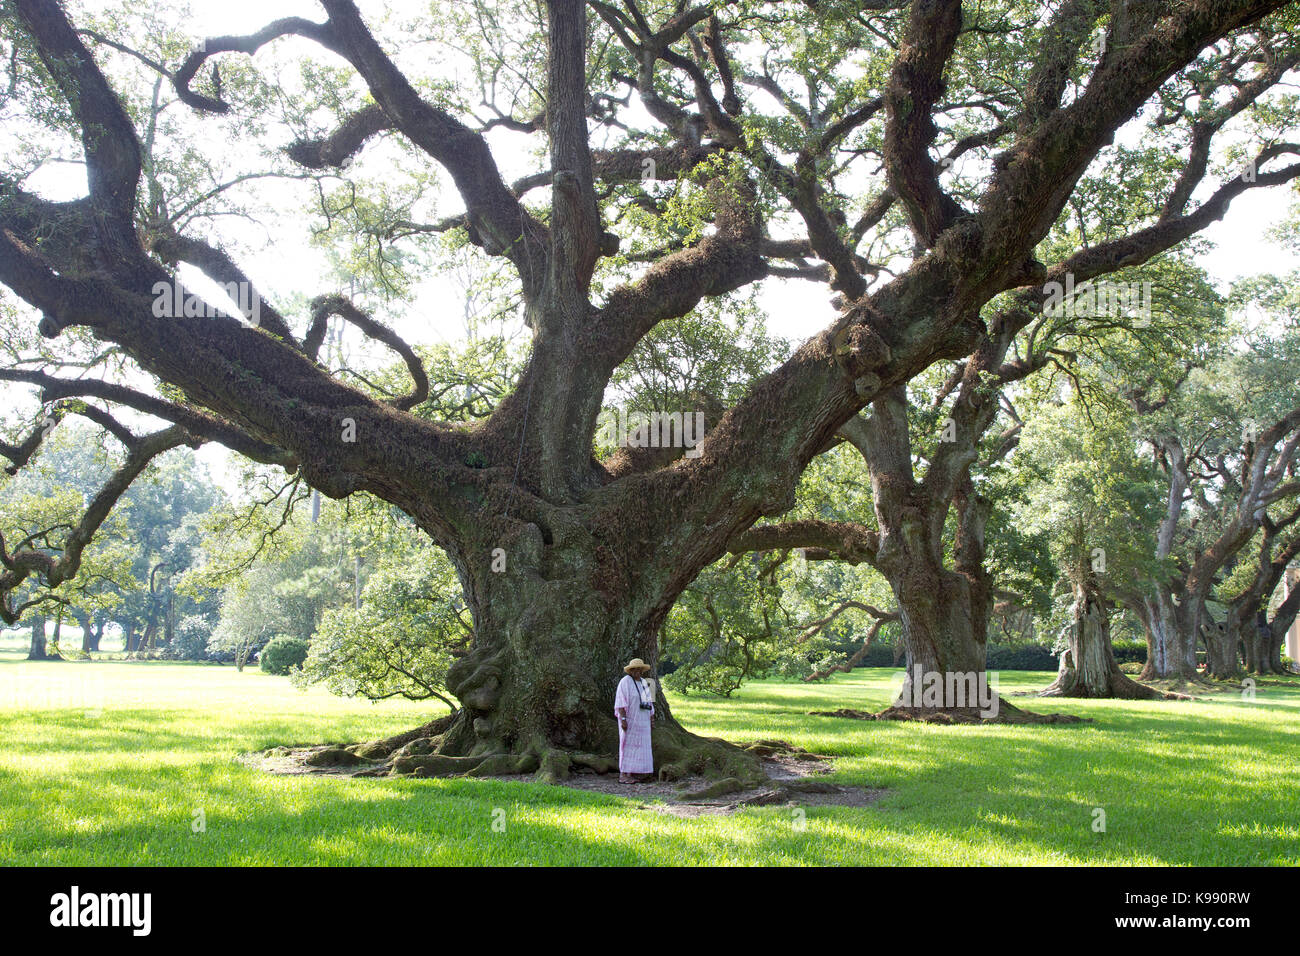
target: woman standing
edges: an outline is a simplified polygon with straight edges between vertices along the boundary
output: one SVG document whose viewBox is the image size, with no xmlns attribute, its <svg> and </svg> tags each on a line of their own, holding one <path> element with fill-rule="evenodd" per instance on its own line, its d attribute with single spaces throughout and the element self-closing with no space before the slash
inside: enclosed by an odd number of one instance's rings
<svg viewBox="0 0 1300 956">
<path fill-rule="evenodd" d="M 620 746 L 619 755 L 620 783 L 636 783 L 636 775 L 653 773 L 653 758 L 651 746 L 651 724 L 654 713 L 654 696 L 653 683 L 644 679 L 651 669 L 639 658 L 635 658 L 624 668 L 626 676 L 621 679 L 616 692 L 615 711 L 619 720 Z"/>
</svg>

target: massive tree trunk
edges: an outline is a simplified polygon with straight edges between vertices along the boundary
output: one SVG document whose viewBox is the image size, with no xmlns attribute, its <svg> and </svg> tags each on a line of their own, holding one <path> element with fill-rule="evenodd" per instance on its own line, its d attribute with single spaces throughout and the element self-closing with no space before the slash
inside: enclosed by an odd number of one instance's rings
<svg viewBox="0 0 1300 956">
<path fill-rule="evenodd" d="M 970 487 L 968 470 L 978 434 L 970 436 L 971 454 L 946 482 L 936 481 L 941 465 L 933 461 L 924 481 L 914 479 L 905 395 L 898 391 L 878 399 L 863 431 L 861 446 L 871 471 L 876 517 L 880 530 L 875 565 L 886 576 L 897 600 L 906 652 L 905 678 L 893 708 L 906 712 L 943 711 L 970 718 L 988 717 L 987 708 L 969 701 L 969 687 L 997 695 L 987 687 L 985 669 L 987 628 L 992 588 L 983 565 L 983 534 L 989 506 Z M 945 564 L 945 531 L 948 515 L 955 503 L 958 514 L 954 569 Z"/>
<path fill-rule="evenodd" d="M 936 709 L 969 712 L 984 709 L 972 706 L 967 698 L 951 696 L 956 688 L 968 686 L 972 678 L 978 687 L 985 679 L 985 634 L 977 629 L 976 621 L 987 614 L 987 608 L 977 607 L 967 580 L 959 574 L 933 565 L 917 564 L 898 572 L 891 585 L 899 605 L 906 656 L 904 682 L 893 706 L 904 709 L 927 711 Z M 927 691 L 942 686 L 946 694 L 936 704 Z"/>
<path fill-rule="evenodd" d="M 572 514 L 542 507 L 501 535 L 484 525 L 479 543 L 453 553 L 474 620 L 474 646 L 448 672 L 447 688 L 462 706 L 425 754 L 401 755 L 392 767 L 398 773 L 494 772 L 538 772 L 546 780 L 562 776 L 574 765 L 606 770 L 619 745 L 612 698 L 627 661 L 637 656 L 654 666 L 659 656 L 659 627 L 688 576 L 679 570 L 634 568 L 634 535 L 597 520 L 595 531 L 574 523 Z M 687 734 L 674 718 L 660 682 L 656 680 L 657 712 L 652 738 L 657 772 L 669 780 L 709 768 L 736 777 L 753 777 L 759 772 L 756 760 L 736 747 Z"/>
<path fill-rule="evenodd" d="M 933 705 L 925 704 L 924 687 L 916 684 L 918 678 L 949 689 L 973 674 L 976 681 L 984 681 L 989 591 L 963 574 L 945 567 L 932 546 L 927 546 L 915 522 L 905 518 L 897 524 L 897 534 L 882 536 L 881 568 L 885 569 L 898 604 L 906 653 L 906 670 L 903 685 L 894 706 L 909 709 L 933 710 Z M 940 709 L 970 711 L 969 703 L 944 697 Z"/>
<path fill-rule="evenodd" d="M 1058 677 L 1041 695 L 1082 698 L 1160 699 L 1163 693 L 1134 681 L 1122 673 L 1114 657 L 1110 632 L 1109 604 L 1101 593 L 1098 581 L 1089 569 L 1085 568 L 1073 576 L 1074 602 L 1067 646 L 1061 653 Z"/>
</svg>

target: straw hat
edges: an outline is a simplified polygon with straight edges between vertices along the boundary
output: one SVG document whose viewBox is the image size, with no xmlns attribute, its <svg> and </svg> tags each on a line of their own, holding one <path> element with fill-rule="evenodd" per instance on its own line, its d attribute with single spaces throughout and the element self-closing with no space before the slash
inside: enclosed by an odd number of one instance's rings
<svg viewBox="0 0 1300 956">
<path fill-rule="evenodd" d="M 641 658 L 634 658 L 625 666 L 624 671 L 630 675 L 635 671 L 647 672 L 651 669 Z"/>
</svg>

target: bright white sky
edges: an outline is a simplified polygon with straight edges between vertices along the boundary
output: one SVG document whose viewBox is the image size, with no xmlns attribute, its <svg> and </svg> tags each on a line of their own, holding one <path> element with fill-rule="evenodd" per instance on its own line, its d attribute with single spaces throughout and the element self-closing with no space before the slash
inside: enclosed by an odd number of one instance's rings
<svg viewBox="0 0 1300 956">
<path fill-rule="evenodd" d="M 1285 274 L 1300 268 L 1300 257 L 1269 237 L 1270 228 L 1281 222 L 1295 198 L 1294 192 L 1264 188 L 1239 197 L 1224 220 L 1204 232 L 1216 247 L 1200 261 L 1223 291 L 1237 278 L 1266 272 Z M 287 214 L 264 224 L 260 237 L 273 239 L 254 260 L 240 262 L 266 296 L 276 302 L 291 294 L 313 295 L 332 290 L 321 281 L 329 266 L 321 251 L 311 247 L 300 223 L 292 218 L 293 193 L 286 190 Z M 421 288 L 414 304 L 394 314 L 379 314 L 414 345 L 464 339 L 463 288 L 455 276 L 432 276 Z M 769 333 L 799 341 L 818 332 L 834 318 L 826 286 L 795 280 L 765 282 L 760 300 L 767 310 Z M 321 20 L 320 6 L 310 0 L 224 0 L 220 3 L 199 3 L 191 22 L 194 36 L 250 33 L 281 16 L 298 15 Z M 51 198 L 61 199 L 85 193 L 84 176 L 58 165 L 49 176 L 33 179 L 32 186 Z M 523 154 L 517 134 L 494 134 L 493 145 L 507 180 L 533 170 L 534 164 Z M 233 482 L 227 451 L 211 444 L 200 453 L 217 479 L 230 488 Z M 182 280 L 196 291 L 207 295 L 210 287 L 192 270 L 182 269 Z M 254 62 L 261 66 L 287 43 L 306 43 L 292 40 L 265 47 Z M 457 69 L 455 62 L 444 64 L 454 79 Z M 455 212 L 450 206 L 438 213 Z"/>
</svg>

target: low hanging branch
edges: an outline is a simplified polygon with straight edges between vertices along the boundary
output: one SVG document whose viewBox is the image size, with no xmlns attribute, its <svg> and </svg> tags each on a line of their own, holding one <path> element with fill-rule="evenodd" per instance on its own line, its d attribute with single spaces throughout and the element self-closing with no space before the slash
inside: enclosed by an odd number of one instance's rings
<svg viewBox="0 0 1300 956">
<path fill-rule="evenodd" d="M 76 526 L 71 529 L 59 548 L 44 550 L 35 548 L 36 536 L 29 535 L 10 552 L 0 534 L 0 618 L 8 624 L 16 624 L 25 610 L 35 602 L 15 605 L 13 595 L 32 575 L 40 576 L 48 588 L 53 589 L 77 574 L 84 550 L 134 480 L 162 453 L 186 443 L 197 448 L 200 442 L 179 426 L 173 426 L 131 441 L 125 460 L 93 498 Z"/>
<path fill-rule="evenodd" d="M 818 633 L 845 611 L 851 609 L 862 610 L 875 618 L 858 650 L 845 661 L 823 666 L 804 678 L 804 683 L 827 679 L 832 673 L 841 672 L 848 673 L 862 661 L 883 625 L 888 622 L 902 620 L 898 611 L 883 611 L 871 605 L 850 600 L 843 602 L 825 617 L 808 625 L 797 638 L 796 643 L 802 643 Z"/>
<path fill-rule="evenodd" d="M 756 551 L 802 549 L 807 560 L 838 560 L 853 564 L 865 563 L 874 564 L 879 541 L 877 532 L 862 523 L 814 520 L 796 520 L 787 522 L 758 525 L 734 537 L 727 545 L 728 552 L 734 554 Z"/>
</svg>

